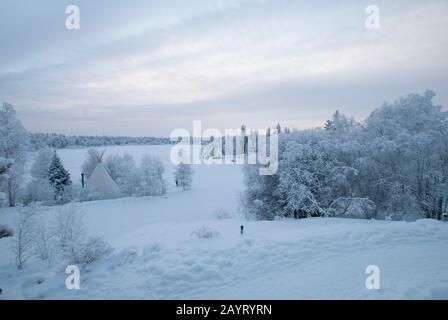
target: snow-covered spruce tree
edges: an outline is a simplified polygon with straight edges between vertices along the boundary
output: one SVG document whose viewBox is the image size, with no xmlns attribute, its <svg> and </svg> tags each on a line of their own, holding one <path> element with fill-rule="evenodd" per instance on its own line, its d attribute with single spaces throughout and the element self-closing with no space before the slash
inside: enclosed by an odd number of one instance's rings
<svg viewBox="0 0 448 320">
<path fill-rule="evenodd" d="M 63 203 L 68 201 L 72 198 L 69 193 L 70 189 L 69 188 L 72 183 L 69 172 L 65 169 L 59 157 L 55 151 L 49 168 L 49 182 L 50 192 L 55 203 Z"/>
<path fill-rule="evenodd" d="M 16 204 L 17 196 L 22 186 L 24 173 L 24 168 L 26 161 L 26 153 L 28 146 L 29 138 L 28 133 L 24 128 L 20 120 L 16 118 L 16 113 L 13 106 L 7 103 L 4 103 L 0 109 L 0 156 L 13 161 L 8 173 L 7 182 L 1 185 L 0 186 L 1 190 L 5 190 L 8 196 L 9 206 L 15 206 Z"/>
<path fill-rule="evenodd" d="M 188 189 L 191 187 L 193 179 L 193 170 L 191 167 L 191 165 L 185 164 L 182 161 L 176 168 L 174 175 L 176 183 L 176 185 L 180 187 L 184 190 Z"/>
<path fill-rule="evenodd" d="M 324 126 L 325 129 L 331 131 L 342 133 L 349 131 L 356 127 L 356 122 L 353 117 L 349 118 L 342 113 L 337 110 L 333 115 L 331 120 L 327 120 L 327 121 Z"/>
</svg>

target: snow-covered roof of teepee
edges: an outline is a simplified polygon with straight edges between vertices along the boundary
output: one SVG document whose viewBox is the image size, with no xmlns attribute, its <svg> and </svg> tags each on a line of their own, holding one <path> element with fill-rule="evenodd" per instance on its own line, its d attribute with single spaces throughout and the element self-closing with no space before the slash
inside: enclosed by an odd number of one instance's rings
<svg viewBox="0 0 448 320">
<path fill-rule="evenodd" d="M 111 177 L 104 166 L 102 162 L 103 153 L 99 153 L 97 158 L 98 162 L 97 165 L 90 176 L 86 182 L 86 188 L 91 191 L 100 194 L 104 198 L 115 198 L 119 196 L 120 192 L 118 187 L 114 180 Z"/>
</svg>

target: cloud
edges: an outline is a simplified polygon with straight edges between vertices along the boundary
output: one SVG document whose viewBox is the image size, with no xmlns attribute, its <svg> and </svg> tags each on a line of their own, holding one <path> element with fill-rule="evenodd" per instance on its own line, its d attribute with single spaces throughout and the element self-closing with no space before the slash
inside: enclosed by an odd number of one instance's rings
<svg viewBox="0 0 448 320">
<path fill-rule="evenodd" d="M 22 12 L 17 7 L 21 1 L 8 3 L 0 16 L 5 45 L 0 62 L 0 97 L 16 105 L 27 126 L 38 131 L 68 131 L 72 133 L 104 133 L 114 124 L 120 124 L 120 134 L 169 134 L 170 130 L 193 119 L 204 119 L 218 127 L 236 127 L 242 122 L 265 126 L 277 121 L 285 121 L 301 127 L 321 124 L 333 109 L 341 107 L 361 118 L 385 99 L 393 99 L 412 90 L 420 92 L 429 87 L 436 89 L 443 104 L 448 100 L 446 80 L 448 42 L 443 32 L 448 26 L 446 15 L 448 5 L 445 1 L 411 2 L 379 2 L 383 27 L 377 31 L 367 31 L 364 26 L 366 2 L 348 1 L 342 5 L 327 1 L 319 1 L 312 4 L 295 1 L 188 1 L 133 1 L 131 6 L 120 2 L 80 2 L 82 28 L 78 33 L 63 29 L 64 2 L 50 2 L 43 8 L 33 3 Z M 57 120 L 61 125 L 48 128 L 48 117 Z M 17 25 L 11 22 L 26 16 L 30 18 Z"/>
</svg>

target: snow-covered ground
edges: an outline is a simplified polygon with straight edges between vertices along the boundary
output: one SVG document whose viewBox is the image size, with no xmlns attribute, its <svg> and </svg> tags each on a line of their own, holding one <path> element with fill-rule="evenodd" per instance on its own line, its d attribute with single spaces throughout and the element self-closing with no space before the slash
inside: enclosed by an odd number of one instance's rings
<svg viewBox="0 0 448 320">
<path fill-rule="evenodd" d="M 83 215 L 89 234 L 101 236 L 115 249 L 110 257 L 96 262 L 81 271 L 81 290 L 66 290 L 64 265 L 32 261 L 21 271 L 16 271 L 12 263 L 11 238 L 0 239 L 0 286 L 3 290 L 0 299 L 84 299 L 301 299 L 379 299 L 448 299 L 448 223 L 431 220 L 408 222 L 376 221 L 326 218 L 268 221 L 245 221 L 239 213 L 239 193 L 243 188 L 241 168 L 237 166 L 196 166 L 192 190 L 183 192 L 175 188 L 172 177 L 172 167 L 169 161 L 170 146 L 127 146 L 123 147 L 108 147 L 106 154 L 128 152 L 138 160 L 145 153 L 158 155 L 167 167 L 166 177 L 169 183 L 168 193 L 162 197 L 127 198 L 79 203 L 75 205 Z M 85 156 L 85 149 L 59 151 L 62 160 L 75 179 L 80 176 L 80 167 Z M 380 290 L 368 290 L 365 285 L 367 265 L 377 265 L 380 269 Z M 0 224 L 12 225 L 16 209 L 0 208 Z M 209 227 L 217 235 L 212 238 L 196 238 L 193 233 L 202 227 Z M 43 208 L 37 217 L 42 220 L 51 220 L 59 208 Z M 225 219 L 217 219 L 217 211 L 226 212 L 232 217 Z M 240 225 L 245 227 L 244 235 L 240 235 Z"/>
</svg>

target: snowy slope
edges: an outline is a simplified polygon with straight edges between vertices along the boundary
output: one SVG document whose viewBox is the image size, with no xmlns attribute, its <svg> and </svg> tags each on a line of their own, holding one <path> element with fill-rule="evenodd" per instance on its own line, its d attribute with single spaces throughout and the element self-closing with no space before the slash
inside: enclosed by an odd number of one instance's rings
<svg viewBox="0 0 448 320">
<path fill-rule="evenodd" d="M 421 220 L 414 222 L 375 221 L 326 218 L 269 221 L 245 221 L 238 213 L 238 193 L 242 188 L 241 168 L 236 166 L 195 166 L 193 189 L 183 193 L 174 187 L 171 176 L 172 168 L 168 168 L 167 178 L 170 183 L 169 193 L 163 197 L 127 198 L 75 204 L 83 215 L 89 234 L 102 236 L 115 248 L 114 253 L 104 260 L 98 261 L 81 271 L 81 290 L 71 292 L 65 288 L 65 266 L 57 263 L 51 265 L 38 261 L 32 261 L 20 272 L 15 271 L 11 263 L 10 238 L 0 239 L 0 286 L 3 290 L 2 299 L 69 299 L 73 298 L 104 299 L 122 298 L 139 299 L 298 299 L 340 298 L 345 299 L 376 299 L 381 298 L 426 299 L 431 298 L 448 299 L 448 224 L 431 220 Z M 73 173 L 78 173 L 86 150 L 63 150 L 60 157 Z M 381 270 L 381 290 L 367 290 L 365 286 L 365 267 L 376 264 Z M 119 151 L 130 150 L 137 158 L 149 150 L 160 155 L 168 167 L 169 146 L 113 148 Z M 16 209 L 0 208 L 0 224 L 12 224 Z M 208 239 L 197 238 L 194 233 L 202 227 L 208 227 L 219 236 Z M 38 218 L 50 221 L 58 208 L 45 208 Z M 220 209 L 234 215 L 231 219 L 217 220 L 216 213 Z M 246 232 L 241 236 L 239 232 L 242 223 Z"/>
</svg>

